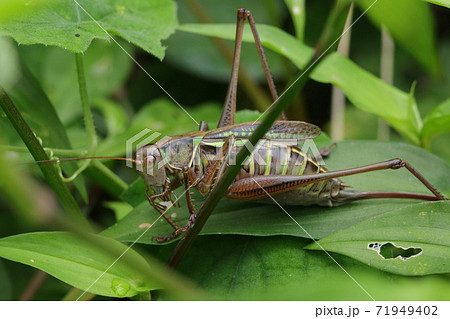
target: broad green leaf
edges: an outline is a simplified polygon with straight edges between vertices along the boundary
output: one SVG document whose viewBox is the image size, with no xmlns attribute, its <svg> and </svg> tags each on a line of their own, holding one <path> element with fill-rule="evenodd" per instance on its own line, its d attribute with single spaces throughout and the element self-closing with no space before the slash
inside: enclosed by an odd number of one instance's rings
<svg viewBox="0 0 450 319">
<path fill-rule="evenodd" d="M 45 94 L 35 78 L 25 66 L 22 64 L 20 70 L 21 76 L 15 84 L 7 93 L 13 101 L 24 119 L 39 139 L 42 140 L 43 147 L 66 149 L 71 149 L 72 147 L 67 135 L 65 127 L 62 124 L 53 106 Z M 73 181 L 76 188 L 87 202 L 87 195 L 85 186 L 82 178 L 78 178 Z M 77 170 L 77 163 L 66 163 L 61 166 L 65 173 L 69 176 Z M 2 85 L 2 79 L 0 76 L 0 85 Z"/>
<path fill-rule="evenodd" d="M 311 78 L 317 81 L 325 83 L 331 83 L 337 86 L 342 90 L 355 106 L 365 111 L 373 113 L 383 118 L 409 140 L 418 145 L 420 144 L 419 134 L 422 123 L 413 96 L 385 83 L 376 77 L 361 68 L 348 59 L 336 53 L 328 56 L 322 61 L 312 73 Z M 258 25 L 263 45 L 286 57 L 300 69 L 303 69 L 313 53 L 313 49 L 306 46 L 287 33 L 272 26 Z M 234 25 L 223 25 L 213 24 L 206 27 L 202 25 L 180 25 L 179 30 L 229 39 L 234 39 Z M 244 33 L 244 41 L 253 41 L 250 32 Z"/>
<path fill-rule="evenodd" d="M 422 1 L 416 0 L 398 0 L 394 1 L 388 0 L 380 0 L 367 11 L 367 15 L 372 22 L 380 28 L 384 26 L 388 29 L 393 38 L 402 46 L 426 68 L 432 74 L 437 75 L 439 71 L 439 67 L 436 42 L 433 27 L 433 18 L 428 4 Z M 358 0 L 357 2 L 364 11 L 373 4 L 372 0 Z"/>
<path fill-rule="evenodd" d="M 426 1 L 430 3 L 440 5 L 445 7 L 450 8 L 450 0 L 423 0 Z"/>
<path fill-rule="evenodd" d="M 66 232 L 42 232 L 16 235 L 0 239 L 0 257 L 19 262 L 40 269 L 65 282 L 75 287 L 85 290 L 89 288 L 89 292 L 102 295 L 121 298 L 134 296 L 140 292 L 161 287 L 158 278 L 160 268 L 148 265 L 145 259 L 133 250 L 127 251 L 128 258 L 141 267 L 147 268 L 153 272 L 155 276 L 153 280 L 138 272 L 126 262 L 126 258 L 120 259 L 114 263 L 119 255 L 126 250 L 127 246 L 111 239 L 96 235 L 89 235 L 89 241 Z M 109 247 L 116 255 L 100 246 L 94 246 L 92 242 Z"/>
<path fill-rule="evenodd" d="M 203 229 L 202 234 L 240 234 L 260 236 L 287 235 L 311 238 L 321 238 L 388 211 L 418 202 L 419 201 L 400 199 L 396 200 L 388 199 L 366 200 L 331 208 L 315 206 L 284 206 L 285 210 L 304 228 L 302 229 L 282 210 L 277 205 L 265 205 L 250 201 L 234 201 L 223 198 Z M 369 141 L 349 141 L 340 143 L 331 150 L 331 155 L 326 161 L 328 170 L 336 170 L 355 167 L 398 157 L 407 160 L 446 196 L 450 196 L 450 186 L 448 179 L 450 168 L 446 163 L 433 155 L 419 148 L 407 144 Z M 104 235 L 123 241 L 132 242 L 151 225 L 151 229 L 138 242 L 154 244 L 153 235 L 169 235 L 173 230 L 149 204 L 145 196 L 145 187 L 143 181 L 139 181 L 123 196 L 135 208 L 120 221 L 102 233 Z M 342 178 L 345 184 L 350 185 L 356 190 L 379 191 L 397 191 L 416 192 L 430 194 L 427 189 L 405 169 L 374 172 L 350 176 Z M 182 208 L 172 207 L 168 212 L 180 226 L 185 223 L 188 215 L 185 200 L 182 196 L 179 202 Z M 194 194 L 196 208 L 201 206 L 202 196 Z M 318 144 L 319 149 L 327 144 Z M 178 197 L 183 192 L 180 187 Z"/>
<path fill-rule="evenodd" d="M 442 276 L 414 277 L 405 277 L 388 274 L 338 254 L 333 254 L 334 261 L 322 252 L 308 251 L 302 248 L 311 241 L 305 239 L 282 236 L 262 237 L 238 236 L 200 236 L 181 264 L 179 270 L 199 282 L 213 299 L 224 300 L 371 300 L 371 296 L 376 300 L 448 300 L 450 283 Z M 161 247 L 152 246 L 151 250 L 169 253 L 173 249 L 173 245 Z M 347 275 L 339 266 L 343 267 L 352 278 Z"/>
<path fill-rule="evenodd" d="M 325 250 L 346 255 L 372 266 L 388 272 L 404 275 L 423 275 L 450 272 L 449 264 L 450 260 L 450 203 L 445 201 L 416 204 L 382 214 L 326 237 L 315 243 L 305 247 L 308 249 Z M 386 255 L 379 246 L 390 244 L 400 251 L 393 255 Z"/>
<path fill-rule="evenodd" d="M 377 115 L 385 120 L 400 133 L 416 145 L 420 144 L 419 134 L 422 124 L 421 120 L 413 94 L 408 94 L 403 92 L 396 88 L 385 83 L 376 77 L 359 67 L 350 60 L 337 53 L 334 53 L 325 58 L 315 70 L 312 75 L 313 79 L 320 82 L 331 83 L 343 90 L 347 97 L 354 105 L 363 110 Z"/>
<path fill-rule="evenodd" d="M 161 59 L 163 58 L 165 49 L 161 44 L 161 40 L 168 38 L 173 31 L 177 24 L 175 2 L 170 0 L 130 0 L 125 2 L 117 0 L 101 0 L 93 2 L 86 0 L 60 0 L 62 1 L 36 2 L 28 2 L 21 3 L 22 7 L 26 6 L 27 10 L 23 11 L 19 6 L 19 14 L 0 20 L 0 35 L 12 36 L 19 44 L 35 44 L 54 45 L 76 53 L 85 52 L 94 38 L 110 40 L 109 34 L 119 36 Z"/>
<path fill-rule="evenodd" d="M 296 39 L 296 38 L 280 29 L 273 26 L 257 24 L 257 28 L 263 45 L 268 48 L 286 57 L 298 67 L 303 68 L 309 60 L 313 53 L 313 50 Z M 231 40 L 235 40 L 235 32 L 236 26 L 233 24 L 210 24 L 206 26 L 203 24 L 184 24 L 179 26 L 178 30 L 204 35 L 218 37 Z M 246 42 L 254 43 L 253 37 L 249 29 L 244 29 L 243 41 Z"/>
<path fill-rule="evenodd" d="M 430 138 L 438 134 L 444 133 L 450 131 L 450 99 L 443 102 L 438 106 L 429 114 L 428 114 L 424 120 L 424 123 L 421 134 L 422 139 Z"/>
</svg>

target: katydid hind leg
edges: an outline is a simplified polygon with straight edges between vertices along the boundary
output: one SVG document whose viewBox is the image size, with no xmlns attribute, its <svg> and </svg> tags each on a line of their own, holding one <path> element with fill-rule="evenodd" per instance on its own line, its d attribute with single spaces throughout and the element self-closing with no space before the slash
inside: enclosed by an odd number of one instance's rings
<svg viewBox="0 0 450 319">
<path fill-rule="evenodd" d="M 202 120 L 200 123 L 199 127 L 199 131 L 208 131 L 209 129 L 208 123 L 206 121 Z"/>
<path fill-rule="evenodd" d="M 252 15 L 250 11 L 242 8 L 238 10 L 236 29 L 235 45 L 233 57 L 231 76 L 223 111 L 220 119 L 218 123 L 218 128 L 235 124 L 236 98 L 240 58 L 242 45 L 242 39 L 245 20 L 247 19 L 249 23 L 265 76 L 273 101 L 278 100 L 278 93 L 270 71 L 261 41 Z M 288 120 L 283 112 L 280 119 L 284 120 Z"/>
<path fill-rule="evenodd" d="M 238 78 L 240 58 L 241 52 L 243 31 L 244 29 L 245 16 L 240 9 L 238 11 L 236 28 L 235 45 L 233 57 L 232 68 L 230 80 L 226 97 L 223 110 L 217 126 L 219 128 L 226 126 L 232 125 L 235 123 L 236 103 L 236 98 Z"/>
<path fill-rule="evenodd" d="M 447 200 L 429 181 L 406 161 L 399 159 L 392 159 L 392 160 L 376 163 L 365 166 L 336 171 L 324 172 L 311 175 L 288 176 L 284 175 L 260 176 L 256 176 L 243 179 L 234 182 L 228 190 L 227 197 L 238 199 L 254 199 L 267 197 L 267 193 L 271 195 L 289 191 L 310 184 L 351 175 L 359 174 L 373 171 L 391 169 L 396 169 L 404 167 L 411 173 L 426 187 L 434 194 L 431 195 L 415 193 L 397 192 L 375 192 L 353 191 L 340 191 L 339 196 L 336 196 L 336 201 L 340 203 L 363 199 L 378 198 L 411 198 L 425 200 Z"/>
</svg>

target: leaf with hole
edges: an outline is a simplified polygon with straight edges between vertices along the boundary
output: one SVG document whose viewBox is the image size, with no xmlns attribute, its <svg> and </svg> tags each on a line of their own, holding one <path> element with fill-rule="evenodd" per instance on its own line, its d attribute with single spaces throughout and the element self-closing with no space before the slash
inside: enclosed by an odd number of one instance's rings
<svg viewBox="0 0 450 319">
<path fill-rule="evenodd" d="M 317 242 L 306 247 L 306 249 L 325 250 L 346 255 L 379 269 L 393 273 L 409 276 L 425 275 L 450 272 L 449 263 L 450 265 L 450 202 L 445 201 L 414 204 L 391 211 L 359 223 L 322 239 Z M 390 247 L 395 250 L 388 251 Z"/>
</svg>

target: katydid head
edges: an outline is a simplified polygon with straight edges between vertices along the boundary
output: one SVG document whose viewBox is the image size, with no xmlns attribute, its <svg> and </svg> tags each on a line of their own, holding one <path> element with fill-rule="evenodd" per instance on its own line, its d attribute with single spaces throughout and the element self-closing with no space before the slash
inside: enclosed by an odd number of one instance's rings
<svg viewBox="0 0 450 319">
<path fill-rule="evenodd" d="M 166 173 L 165 165 L 163 156 L 162 156 L 158 146 L 155 144 L 147 145 L 140 148 L 136 151 L 136 158 L 137 170 L 139 171 L 147 186 L 149 191 L 154 194 L 158 194 L 162 193 L 170 181 Z"/>
</svg>

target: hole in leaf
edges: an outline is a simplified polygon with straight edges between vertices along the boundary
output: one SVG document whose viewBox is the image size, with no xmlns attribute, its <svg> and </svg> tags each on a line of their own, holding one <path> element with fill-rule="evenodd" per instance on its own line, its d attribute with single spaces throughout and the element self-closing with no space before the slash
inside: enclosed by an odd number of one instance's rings
<svg viewBox="0 0 450 319">
<path fill-rule="evenodd" d="M 368 249 L 376 251 L 382 258 L 387 259 L 394 259 L 399 258 L 405 261 L 410 258 L 418 256 L 422 253 L 422 249 L 417 247 L 413 247 L 405 248 L 397 246 L 392 243 L 384 242 L 386 243 L 380 243 L 375 242 L 375 243 L 368 243 Z"/>
</svg>

